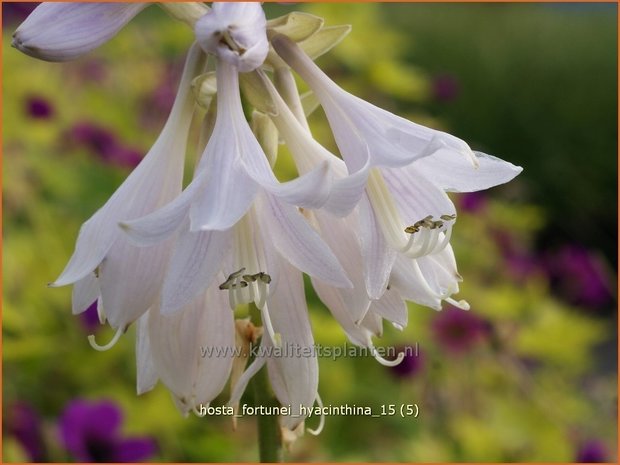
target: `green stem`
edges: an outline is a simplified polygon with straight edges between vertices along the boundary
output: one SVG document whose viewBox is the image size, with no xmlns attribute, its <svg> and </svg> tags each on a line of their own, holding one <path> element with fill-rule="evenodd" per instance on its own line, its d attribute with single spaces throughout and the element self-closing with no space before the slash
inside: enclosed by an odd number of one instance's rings
<svg viewBox="0 0 620 465">
<path fill-rule="evenodd" d="M 272 463 L 283 462 L 283 457 L 282 436 L 277 415 L 257 415 L 257 423 L 259 450 L 259 459 L 261 463 Z M 263 366 L 253 378 L 251 382 L 253 390 L 254 406 L 258 407 L 265 406 L 265 408 L 276 407 L 280 405 L 278 401 L 275 397 L 271 389 L 266 366 Z M 254 324 L 259 325 L 260 312 L 254 304 L 250 304 L 250 315 Z"/>
<path fill-rule="evenodd" d="M 282 439 L 278 416 L 276 415 L 257 415 L 257 422 L 259 449 L 259 457 L 261 463 L 272 462 L 283 462 Z M 270 390 L 266 367 L 263 367 L 254 377 L 253 382 L 254 400 L 255 406 L 276 407 L 280 404 Z"/>
</svg>

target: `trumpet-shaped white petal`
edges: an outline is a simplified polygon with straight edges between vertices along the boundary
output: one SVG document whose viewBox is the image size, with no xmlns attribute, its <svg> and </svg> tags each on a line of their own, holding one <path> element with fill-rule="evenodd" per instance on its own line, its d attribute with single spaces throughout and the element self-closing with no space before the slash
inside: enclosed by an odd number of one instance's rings
<svg viewBox="0 0 620 465">
<path fill-rule="evenodd" d="M 235 347 L 234 330 L 234 315 L 228 306 L 225 294 L 214 285 L 209 287 L 207 291 L 174 315 L 162 315 L 157 305 L 149 313 L 149 334 L 151 353 L 156 373 L 161 381 L 171 390 L 183 412 L 187 413 L 199 404 L 208 404 L 223 390 L 231 371 Z"/>
<path fill-rule="evenodd" d="M 280 281 L 270 300 L 270 309 L 273 326 L 277 327 L 282 336 L 282 345 L 295 347 L 295 351 L 299 350 L 302 356 L 297 353 L 287 353 L 281 357 L 272 357 L 267 360 L 267 366 L 274 391 L 279 401 L 284 405 L 291 405 L 292 415 L 299 415 L 301 405 L 308 409 L 312 407 L 317 396 L 318 382 L 318 361 L 313 349 L 314 342 L 307 310 L 302 277 L 301 273 L 282 261 Z M 291 429 L 295 428 L 303 419 L 303 417 L 288 416 L 282 419 L 282 425 Z M 303 351 L 309 352 L 312 356 L 305 356 Z M 271 343 L 268 339 L 267 344 Z"/>
<path fill-rule="evenodd" d="M 234 66 L 241 72 L 246 72 L 254 70 L 263 63 L 269 50 L 266 32 L 266 19 L 260 3 L 242 2 L 219 3 L 215 2 L 210 11 L 197 21 L 195 25 L 195 33 L 198 41 L 205 51 L 216 55 L 223 60 Z"/>
<path fill-rule="evenodd" d="M 100 294 L 99 284 L 96 276 L 92 273 L 91 273 L 75 283 L 72 290 L 72 313 L 75 315 L 84 312 L 91 304 L 97 300 Z"/>
<path fill-rule="evenodd" d="M 350 288 L 352 285 L 334 254 L 317 233 L 308 224 L 300 213 L 292 206 L 278 200 L 272 196 L 266 195 L 260 198 L 261 212 L 265 217 L 264 226 L 268 234 L 268 239 L 285 259 L 297 268 L 311 276 L 324 280 L 338 287 Z"/>
<path fill-rule="evenodd" d="M 12 45 L 24 53 L 39 59 L 50 61 L 65 61 L 74 59 L 94 49 L 110 39 L 137 14 L 149 5 L 149 3 L 84 3 L 44 2 L 39 5 L 17 29 L 13 35 Z"/>
<path fill-rule="evenodd" d="M 436 185 L 447 192 L 473 192 L 490 188 L 510 181 L 522 172 L 522 168 L 493 156 L 474 151 L 476 162 L 474 166 L 467 160 L 452 151 L 440 150 L 431 156 L 418 160 L 410 167 L 404 169 L 408 171 L 413 170 L 430 180 Z"/>
<path fill-rule="evenodd" d="M 186 142 L 194 107 L 190 87 L 191 80 L 204 66 L 204 53 L 195 45 L 189 53 L 176 100 L 168 120 L 157 141 L 141 163 L 117 190 L 103 207 L 94 214 L 81 228 L 74 253 L 62 274 L 52 285 L 59 286 L 78 282 L 94 272 L 97 278 L 105 313 L 112 327 L 124 329 L 152 305 L 161 284 L 171 244 L 167 241 L 148 249 L 134 247 L 118 227 L 119 221 L 144 216 L 172 200 L 181 191 Z"/>
<path fill-rule="evenodd" d="M 139 395 L 149 391 L 154 387 L 158 380 L 157 374 L 152 357 L 149 332 L 149 313 L 147 312 L 138 319 L 136 326 L 136 353 L 137 375 L 137 394 Z"/>
<path fill-rule="evenodd" d="M 187 305 L 200 293 L 209 286 L 221 268 L 222 261 L 229 252 L 232 244 L 232 238 L 229 231 L 210 231 L 190 232 L 188 224 L 186 229 L 179 235 L 170 261 L 166 278 L 162 290 L 161 310 L 163 314 L 170 314 L 174 311 Z"/>
</svg>

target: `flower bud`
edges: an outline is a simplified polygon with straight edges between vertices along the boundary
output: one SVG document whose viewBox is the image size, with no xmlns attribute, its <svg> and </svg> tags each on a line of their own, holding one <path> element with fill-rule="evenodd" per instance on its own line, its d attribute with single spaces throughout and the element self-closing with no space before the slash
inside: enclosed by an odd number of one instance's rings
<svg viewBox="0 0 620 465">
<path fill-rule="evenodd" d="M 211 11 L 198 20 L 195 26 L 195 33 L 198 42 L 205 51 L 213 54 L 233 65 L 241 72 L 249 72 L 260 66 L 264 61 L 267 55 L 269 47 L 266 34 L 266 21 L 264 13 L 259 3 L 242 3 L 214 3 Z"/>
<path fill-rule="evenodd" d="M 111 38 L 137 14 L 149 5 L 149 3 L 41 3 L 18 28 L 13 35 L 12 45 L 23 53 L 43 60 L 56 62 L 72 60 L 98 47 Z"/>
</svg>

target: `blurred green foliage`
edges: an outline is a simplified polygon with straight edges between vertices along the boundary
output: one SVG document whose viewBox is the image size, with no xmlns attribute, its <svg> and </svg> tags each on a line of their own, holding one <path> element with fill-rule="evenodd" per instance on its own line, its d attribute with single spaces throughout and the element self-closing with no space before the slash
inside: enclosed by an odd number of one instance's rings
<svg viewBox="0 0 620 465">
<path fill-rule="evenodd" d="M 482 209 L 460 214 L 452 241 L 463 277 L 462 294 L 492 329 L 491 335 L 464 353 L 449 353 L 436 339 L 431 327 L 438 313 L 410 304 L 410 325 L 402 332 L 386 327 L 383 345 L 419 344 L 424 357 L 424 367 L 414 376 L 402 379 L 370 358 L 321 359 L 320 391 L 324 404 L 367 405 L 378 411 L 382 405 L 418 403 L 420 418 L 331 416 L 319 438 L 306 435 L 292 446 L 288 459 L 299 461 L 573 461 L 582 442 L 595 438 L 605 442 L 614 461 L 616 375 L 601 370 L 595 356 L 613 357 L 602 344 L 615 338 L 614 326 L 552 296 L 545 273 L 531 272 L 517 279 L 503 257 L 496 232 L 508 231 L 521 248 L 535 254 L 541 238 L 559 236 L 610 250 L 616 229 L 615 10 L 581 11 L 538 5 L 303 5 L 303 9 L 325 17 L 328 24 L 352 23 L 352 35 L 319 62 L 339 84 L 364 98 L 418 122 L 449 130 L 480 148 L 526 167 L 516 182 L 495 192 Z M 132 330 L 108 353 L 93 352 L 79 318 L 71 316 L 70 289 L 47 289 L 69 258 L 79 226 L 107 199 L 128 172 L 68 143 L 70 127 L 81 121 L 94 121 L 113 132 L 120 140 L 146 153 L 167 115 L 144 110 L 171 69 L 180 69 L 192 32 L 151 7 L 104 47 L 75 63 L 51 64 L 36 61 L 9 48 L 6 30 L 3 45 L 4 86 L 3 103 L 4 274 L 3 315 L 4 407 L 25 400 L 44 417 L 53 462 L 70 460 L 57 444 L 55 421 L 68 401 L 76 397 L 114 399 L 126 412 L 126 432 L 155 437 L 161 450 L 155 460 L 180 462 L 251 461 L 257 458 L 255 424 L 251 418 L 241 419 L 235 433 L 228 418 L 182 418 L 162 385 L 144 396 L 135 396 L 135 367 Z M 342 331 L 308 287 L 310 310 L 317 344 L 340 345 L 346 341 Z M 458 77 L 459 95 L 447 103 L 433 98 L 433 77 L 440 72 Z M 31 94 L 46 98 L 56 110 L 52 119 L 31 119 L 24 104 Z M 310 121 L 318 138 L 333 148 L 325 121 L 319 111 Z M 4 461 L 24 460 L 19 444 L 9 436 Z M 292 10 L 291 6 L 267 4 L 268 16 Z M 85 70 L 96 65 L 104 71 L 97 79 L 85 78 Z M 102 341 L 110 335 L 106 328 L 96 334 Z"/>
</svg>

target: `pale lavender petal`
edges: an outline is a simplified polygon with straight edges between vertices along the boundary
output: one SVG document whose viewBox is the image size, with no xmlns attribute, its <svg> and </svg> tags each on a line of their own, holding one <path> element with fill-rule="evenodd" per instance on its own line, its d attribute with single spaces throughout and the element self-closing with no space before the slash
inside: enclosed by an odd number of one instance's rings
<svg viewBox="0 0 620 465">
<path fill-rule="evenodd" d="M 148 322 L 149 315 L 146 313 L 138 319 L 136 327 L 136 354 L 137 376 L 137 394 L 140 395 L 149 391 L 154 387 L 157 382 L 158 378 L 151 354 L 150 341 L 149 337 Z"/>
<path fill-rule="evenodd" d="M 282 259 L 281 264 L 282 270 L 277 288 L 270 296 L 268 303 L 272 323 L 275 331 L 281 334 L 282 346 L 294 348 L 301 356 L 294 352 L 284 352 L 282 357 L 269 357 L 267 362 L 270 378 L 277 377 L 282 381 L 273 386 L 284 387 L 274 392 L 282 404 L 291 404 L 293 414 L 297 414 L 301 405 L 308 408 L 313 405 L 317 395 L 318 383 L 318 360 L 314 348 L 314 343 L 305 298 L 302 274 Z M 293 429 L 303 418 L 289 416 L 282 419 L 283 426 Z"/>
<path fill-rule="evenodd" d="M 379 299 L 385 291 L 392 267 L 396 258 L 396 254 L 394 250 L 390 248 L 385 240 L 378 224 L 367 196 L 363 196 L 359 205 L 359 217 L 360 221 L 359 232 L 361 241 L 362 253 L 364 260 L 366 287 L 369 297 L 374 300 Z"/>
<path fill-rule="evenodd" d="M 114 328 L 125 328 L 132 323 L 148 310 L 155 302 L 160 292 L 173 243 L 171 238 L 153 247 L 143 248 L 137 247 L 124 237 L 119 237 L 99 268 L 99 281 L 103 308 L 110 325 Z"/>
<path fill-rule="evenodd" d="M 72 313 L 75 315 L 84 312 L 92 303 L 96 301 L 100 293 L 98 281 L 93 272 L 75 283 L 72 292 Z"/>
<path fill-rule="evenodd" d="M 367 330 L 370 334 L 377 337 L 381 337 L 383 333 L 383 319 L 378 315 L 372 312 L 368 312 L 360 323 L 360 327 L 361 326 Z"/>
<path fill-rule="evenodd" d="M 354 322 L 360 321 L 368 309 L 370 300 L 365 290 L 364 264 L 361 253 L 360 241 L 356 230 L 357 222 L 357 216 L 353 214 L 346 218 L 336 218 L 321 211 L 313 212 L 317 221 L 321 237 L 334 253 L 353 284 L 353 288 L 339 288 L 340 297 Z"/>
<path fill-rule="evenodd" d="M 219 394 L 227 382 L 232 366 L 235 345 L 234 336 L 234 316 L 228 305 L 227 295 L 215 286 L 211 286 L 204 294 L 195 299 L 181 311 L 169 316 L 163 315 L 156 306 L 149 313 L 149 333 L 154 364 L 160 379 L 179 399 L 183 399 L 186 407 L 191 408 L 192 404 L 208 403 Z M 207 350 L 214 351 L 207 354 Z"/>
<path fill-rule="evenodd" d="M 318 279 L 312 278 L 312 284 L 318 296 L 341 326 L 352 343 L 361 346 L 367 346 L 369 339 L 368 331 L 356 323 L 352 315 L 352 312 L 349 306 L 344 300 L 340 290 Z"/>
<path fill-rule="evenodd" d="M 399 294 L 405 299 L 437 310 L 441 310 L 441 299 L 429 289 L 428 284 L 424 285 L 414 268 L 416 262 L 403 256 L 398 256 L 395 262 L 390 279 L 390 287 L 398 290 Z"/>
<path fill-rule="evenodd" d="M 369 311 L 376 314 L 389 321 L 398 325 L 403 328 L 407 325 L 408 317 L 407 306 L 397 290 L 391 289 L 385 292 L 381 299 L 373 301 Z"/>
<path fill-rule="evenodd" d="M 414 163 L 413 168 L 422 175 L 444 190 L 450 192 L 473 192 L 490 188 L 508 182 L 518 175 L 523 169 L 493 156 L 474 151 L 478 164 L 477 168 L 473 166 L 471 160 L 457 153 L 447 150 L 440 150 L 432 155 Z"/>
<path fill-rule="evenodd" d="M 24 53 L 40 59 L 51 61 L 65 61 L 74 59 L 94 49 L 110 39 L 137 14 L 149 5 L 149 3 L 86 3 L 42 2 L 18 28 L 14 33 L 12 45 Z"/>
<path fill-rule="evenodd" d="M 232 231 L 211 231 L 191 232 L 187 229 L 178 239 L 170 261 L 162 292 L 161 313 L 166 314 L 172 314 L 181 308 L 187 305 L 198 295 L 211 285 L 212 280 L 218 272 L 224 256 L 229 252 L 232 242 Z"/>
<path fill-rule="evenodd" d="M 292 206 L 279 201 L 271 195 L 265 194 L 259 196 L 260 214 L 259 218 L 264 222 L 264 227 L 268 232 L 274 246 L 282 256 L 298 269 L 310 275 L 328 282 L 337 287 L 353 287 L 338 261 L 332 252 L 322 240 L 316 231 L 308 224 L 300 213 Z"/>
<path fill-rule="evenodd" d="M 216 122 L 210 139 L 197 169 L 205 178 L 204 187 L 197 196 L 190 210 L 191 230 L 225 230 L 230 228 L 246 213 L 258 191 L 258 185 L 248 175 L 240 160 L 245 156 L 266 158 L 259 146 L 257 151 L 248 146 L 248 140 L 243 133 L 244 127 L 250 130 L 242 111 L 238 85 L 238 74 L 236 69 L 220 59 L 217 64 L 217 89 L 218 93 Z M 244 153 L 249 150 L 249 154 Z"/>
<path fill-rule="evenodd" d="M 398 206 L 402 219 L 405 223 L 403 228 L 430 215 L 437 219 L 442 215 L 452 215 L 457 213 L 453 203 L 444 191 L 431 181 L 432 178 L 427 178 L 416 169 L 417 162 L 412 165 L 398 170 L 387 168 L 382 170 L 383 176 Z"/>
</svg>

